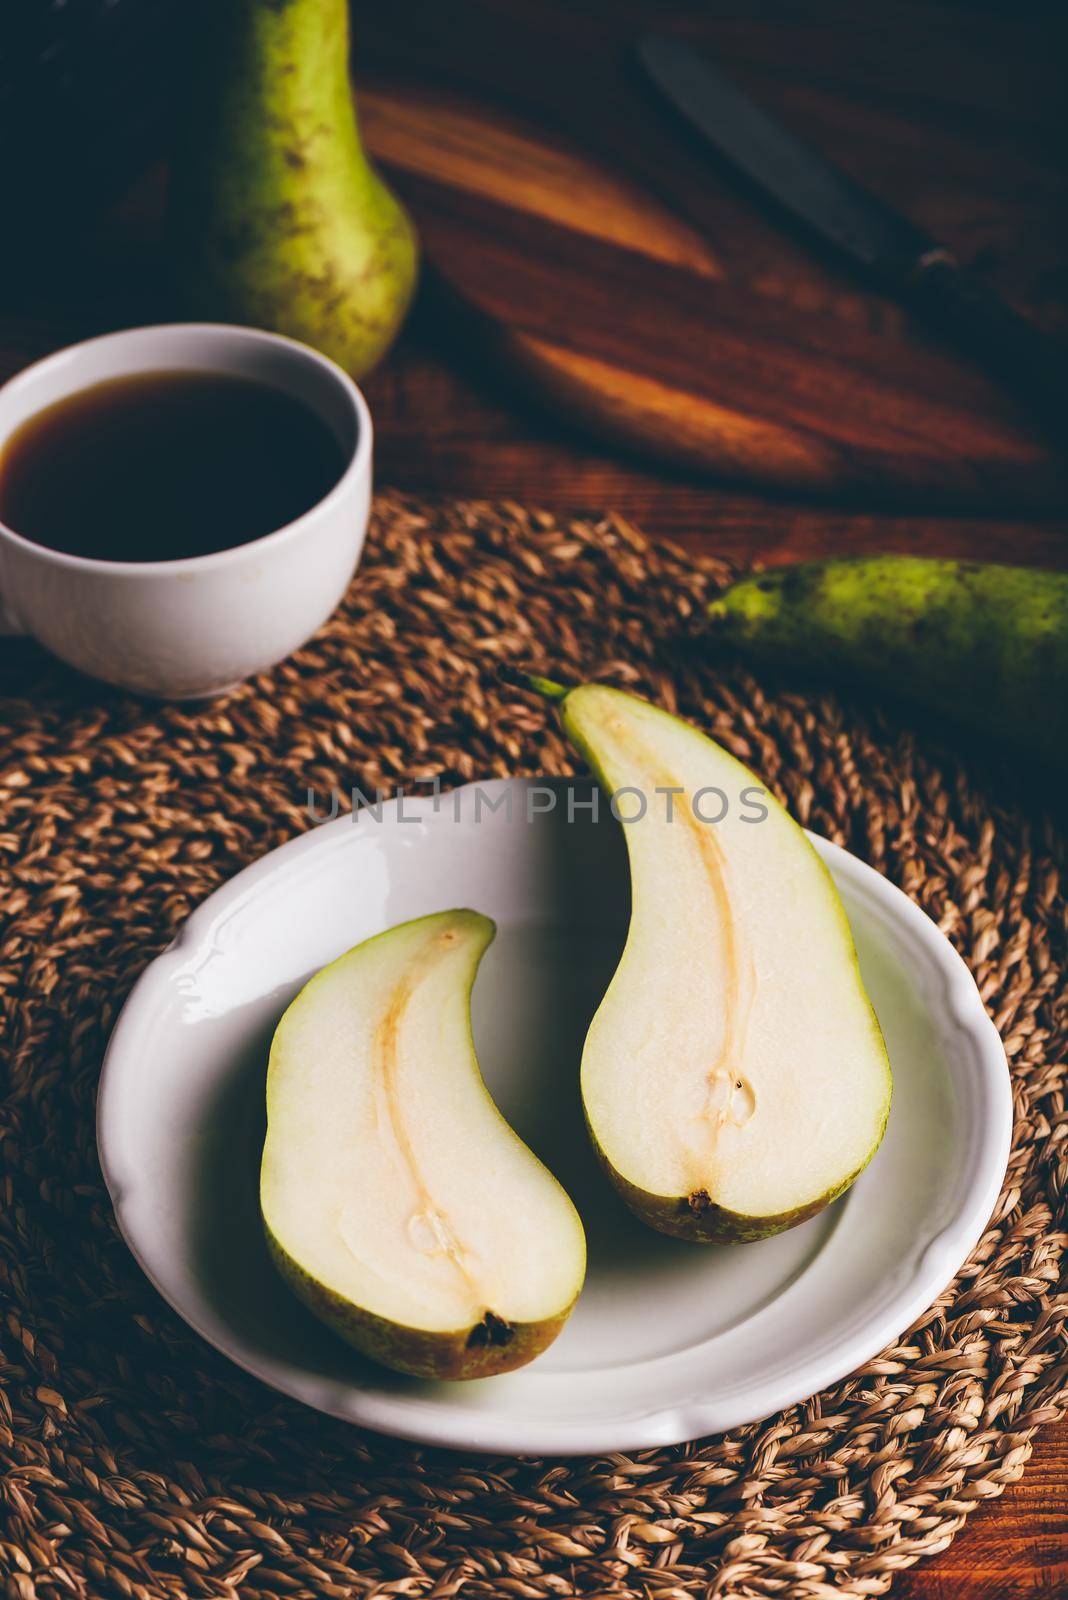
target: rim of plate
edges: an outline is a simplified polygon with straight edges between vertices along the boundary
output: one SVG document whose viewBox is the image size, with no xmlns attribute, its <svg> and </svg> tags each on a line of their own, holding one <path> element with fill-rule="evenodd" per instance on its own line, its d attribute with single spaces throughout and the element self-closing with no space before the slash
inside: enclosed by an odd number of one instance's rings
<svg viewBox="0 0 1068 1600">
<path fill-rule="evenodd" d="M 121 1059 L 128 1052 L 137 1058 L 137 1036 L 149 1028 L 172 969 L 188 962 L 189 949 L 209 937 L 212 927 L 279 870 L 351 836 L 352 816 L 346 812 L 275 848 L 212 892 L 188 917 L 176 937 L 138 976 L 116 1020 L 104 1054 L 98 1086 L 96 1129 L 98 1155 L 120 1234 L 145 1276 L 165 1301 L 207 1343 L 269 1387 L 329 1415 L 393 1437 L 448 1448 L 514 1454 L 566 1456 L 641 1449 L 683 1443 L 770 1416 L 843 1379 L 887 1347 L 940 1296 L 978 1243 L 1000 1193 L 1012 1142 L 1012 1092 L 1005 1049 L 965 962 L 934 922 L 903 891 L 848 850 L 805 829 L 818 854 L 883 920 L 903 926 L 938 978 L 945 1017 L 968 1044 L 976 1074 L 975 1093 L 982 1103 L 970 1169 L 951 1218 L 940 1225 L 919 1255 L 913 1271 L 879 1312 L 833 1331 L 818 1349 L 802 1354 L 783 1372 L 745 1382 L 726 1394 L 689 1394 L 685 1399 L 572 1422 L 509 1419 L 507 1412 L 476 1411 L 443 1396 L 399 1406 L 395 1397 L 300 1373 L 284 1362 L 252 1358 L 227 1337 L 227 1323 L 195 1314 L 170 1284 L 135 1217 L 139 1189 L 119 1176 L 108 1150 L 119 1146 L 113 1085 Z M 548 786 L 565 790 L 584 779 L 540 777 L 478 780 L 449 793 Z M 402 804 L 405 820 L 433 820 L 440 813 L 433 797 L 405 797 L 382 803 L 382 821 L 395 819 Z M 641 1370 L 652 1363 L 642 1361 L 615 1371 Z"/>
</svg>

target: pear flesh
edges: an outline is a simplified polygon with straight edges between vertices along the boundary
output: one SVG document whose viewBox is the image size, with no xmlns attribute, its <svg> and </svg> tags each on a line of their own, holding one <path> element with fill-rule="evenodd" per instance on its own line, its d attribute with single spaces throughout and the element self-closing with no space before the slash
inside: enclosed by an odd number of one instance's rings
<svg viewBox="0 0 1068 1600">
<path fill-rule="evenodd" d="M 616 801 L 628 848 L 632 880 L 632 917 L 622 960 L 588 1032 L 582 1063 L 582 1090 L 589 1128 L 606 1169 L 634 1211 L 661 1231 L 694 1240 L 731 1242 L 761 1238 L 810 1217 L 849 1185 L 879 1147 L 888 1115 L 892 1079 L 880 1028 L 861 981 L 850 928 L 832 879 L 801 829 L 743 765 L 690 726 L 639 699 L 591 684 L 568 692 L 561 705 L 563 728 Z"/>
<path fill-rule="evenodd" d="M 433 1378 L 471 1378 L 507 1371 L 533 1359 L 558 1335 L 579 1293 L 585 1272 L 585 1239 L 579 1216 L 562 1188 L 504 1121 L 482 1081 L 471 1037 L 469 997 L 480 958 L 494 936 L 492 921 L 472 911 L 451 911 L 408 922 L 360 945 L 313 977 L 286 1012 L 273 1039 L 267 1083 L 268 1128 L 261 1170 L 261 1207 L 271 1250 L 284 1277 L 316 1315 L 371 1358 L 402 1372 Z"/>
</svg>

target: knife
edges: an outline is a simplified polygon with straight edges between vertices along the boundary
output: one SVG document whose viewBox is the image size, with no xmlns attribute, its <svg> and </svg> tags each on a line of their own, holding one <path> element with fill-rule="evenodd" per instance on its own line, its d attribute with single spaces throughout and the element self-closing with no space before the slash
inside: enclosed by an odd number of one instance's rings
<svg viewBox="0 0 1068 1600">
<path fill-rule="evenodd" d="M 645 73 L 668 102 L 723 158 L 809 230 L 833 246 L 882 287 L 905 301 L 935 328 L 1042 406 L 1056 405 L 1062 427 L 1068 420 L 1068 351 L 962 268 L 952 253 L 800 141 L 744 94 L 682 38 L 651 34 L 638 41 L 637 57 Z"/>
</svg>

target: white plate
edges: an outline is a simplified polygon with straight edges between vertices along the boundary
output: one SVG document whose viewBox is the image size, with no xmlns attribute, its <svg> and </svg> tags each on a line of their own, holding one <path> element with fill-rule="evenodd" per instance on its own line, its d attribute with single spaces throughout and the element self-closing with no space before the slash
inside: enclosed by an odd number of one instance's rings
<svg viewBox="0 0 1068 1600">
<path fill-rule="evenodd" d="M 345 815 L 276 850 L 212 896 L 137 983 L 112 1034 L 101 1083 L 98 1130 L 101 1161 L 123 1235 L 153 1284 L 195 1330 L 255 1376 L 314 1407 L 391 1434 L 451 1446 L 544 1454 L 626 1450 L 690 1439 L 767 1415 L 847 1375 L 899 1335 L 941 1292 L 975 1244 L 997 1198 L 1010 1144 L 1011 1098 L 1004 1052 L 965 965 L 930 920 L 896 888 L 840 848 L 815 838 L 843 896 L 894 1067 L 894 1102 L 884 1146 L 847 1196 L 817 1218 L 772 1240 L 739 1247 L 695 1246 L 657 1236 L 632 1219 L 594 1165 L 578 1108 L 577 1070 L 584 1031 L 614 967 L 625 931 L 629 879 L 618 825 L 567 805 L 590 794 L 583 785 L 549 784 L 557 807 L 526 820 L 531 780 L 472 785 L 440 800 L 393 802 L 355 822 Z M 313 971 L 365 938 L 414 915 L 467 904 L 492 915 L 500 929 L 475 983 L 475 1038 L 486 1078 L 507 1117 L 568 1188 L 585 1219 L 590 1247 L 587 1285 L 566 1330 L 545 1355 L 517 1374 L 465 1384 L 434 1384 L 395 1377 L 364 1362 L 307 1314 L 273 1272 L 262 1241 L 256 1196 L 267 1047 L 282 1010 Z"/>
</svg>

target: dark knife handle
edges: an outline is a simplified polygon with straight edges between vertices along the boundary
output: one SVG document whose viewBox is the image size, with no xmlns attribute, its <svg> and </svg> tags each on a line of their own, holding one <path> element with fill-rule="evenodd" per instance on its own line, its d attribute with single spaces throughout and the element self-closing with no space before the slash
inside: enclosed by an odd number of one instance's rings
<svg viewBox="0 0 1068 1600">
<path fill-rule="evenodd" d="M 961 268 L 949 252 L 933 248 L 918 264 L 909 283 L 909 298 L 930 324 L 996 372 L 1050 420 L 1059 421 L 1061 433 L 1068 433 L 1068 348 L 1015 311 L 996 294 Z"/>
</svg>

